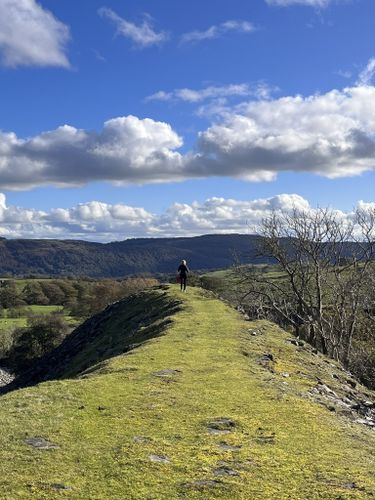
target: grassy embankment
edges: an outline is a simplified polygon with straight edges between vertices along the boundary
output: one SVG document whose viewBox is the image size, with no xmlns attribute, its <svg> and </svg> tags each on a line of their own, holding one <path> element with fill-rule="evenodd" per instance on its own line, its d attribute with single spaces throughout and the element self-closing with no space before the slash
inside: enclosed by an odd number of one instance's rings
<svg viewBox="0 0 375 500">
<path fill-rule="evenodd" d="M 316 383 L 317 376 L 334 388 L 333 370 L 337 370 L 320 355 L 315 356 L 286 342 L 287 335 L 275 326 L 265 322 L 249 323 L 221 302 L 199 289 L 189 289 L 189 293 L 182 295 L 183 309 L 174 315 L 165 335 L 151 340 L 127 354 L 118 356 L 101 363 L 82 378 L 49 382 L 1 397 L 0 484 L 3 498 L 53 499 L 62 497 L 78 499 L 176 499 L 181 498 L 266 499 L 366 499 L 375 496 L 375 436 L 372 431 L 332 413 L 308 398 L 307 393 Z M 24 441 L 33 437 L 43 437 L 59 447 L 46 450 L 34 448 Z M 221 426 L 211 422 L 224 417 L 234 422 L 227 433 L 209 431 L 209 427 Z M 270 352 L 274 355 L 273 374 L 259 363 L 259 357 Z M 181 295 L 175 286 L 166 293 L 174 300 Z M 258 336 L 249 336 L 249 327 L 258 329 Z M 118 317 L 113 319 L 115 324 L 121 324 Z"/>
</svg>

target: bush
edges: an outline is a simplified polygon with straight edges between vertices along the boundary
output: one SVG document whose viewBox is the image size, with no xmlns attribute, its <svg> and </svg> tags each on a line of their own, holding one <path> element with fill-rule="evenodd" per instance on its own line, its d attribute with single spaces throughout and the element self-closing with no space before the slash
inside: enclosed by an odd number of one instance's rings
<svg viewBox="0 0 375 500">
<path fill-rule="evenodd" d="M 35 360 L 39 358 L 59 345 L 70 331 L 69 325 L 65 322 L 61 314 L 54 313 L 49 315 L 35 316 L 28 318 L 28 327 L 15 329 L 13 336 L 13 343 L 8 353 L 7 362 L 15 372 L 23 371 L 30 367 Z"/>
<path fill-rule="evenodd" d="M 375 342 L 367 339 L 364 341 L 358 341 L 353 344 L 350 361 L 349 368 L 352 373 L 365 385 L 375 391 Z"/>
<path fill-rule="evenodd" d="M 26 310 L 24 307 L 12 307 L 7 310 L 7 318 L 21 318 L 25 316 Z"/>
</svg>

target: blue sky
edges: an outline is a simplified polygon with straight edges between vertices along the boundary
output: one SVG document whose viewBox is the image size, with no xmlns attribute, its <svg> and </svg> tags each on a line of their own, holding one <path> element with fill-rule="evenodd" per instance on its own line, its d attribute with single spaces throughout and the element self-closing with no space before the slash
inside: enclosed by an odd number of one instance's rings
<svg viewBox="0 0 375 500">
<path fill-rule="evenodd" d="M 374 203 L 375 157 L 375 90 L 372 79 L 375 69 L 375 42 L 373 32 L 374 0 L 213 0 L 181 2 L 172 1 L 82 0 L 78 3 L 49 0 L 5 0 L 0 3 L 0 193 L 0 234 L 9 237 L 70 237 L 104 241 L 129 237 L 249 231 L 270 208 L 330 206 L 347 213 L 359 203 Z"/>
</svg>

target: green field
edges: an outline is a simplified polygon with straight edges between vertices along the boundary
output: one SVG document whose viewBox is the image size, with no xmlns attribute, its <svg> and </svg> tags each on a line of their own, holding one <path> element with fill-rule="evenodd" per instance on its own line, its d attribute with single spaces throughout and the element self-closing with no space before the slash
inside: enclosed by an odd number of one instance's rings
<svg viewBox="0 0 375 500">
<path fill-rule="evenodd" d="M 303 500 L 308 499 L 341 500 L 373 498 L 375 494 L 375 435 L 372 431 L 316 403 L 309 395 L 318 378 L 338 392 L 342 373 L 338 365 L 306 350 L 300 350 L 286 341 L 288 336 L 276 326 L 266 322 L 250 323 L 208 292 L 192 288 L 182 295 L 174 285 L 166 293 L 170 300 L 183 300 L 182 310 L 174 315 L 165 335 L 151 340 L 127 354 L 117 356 L 92 367 L 84 377 L 48 382 L 1 397 L 0 484 L 4 499 L 54 499 L 62 497 L 77 499 L 170 499 Z M 121 303 L 102 327 L 102 346 L 106 338 L 115 339 L 113 328 L 121 335 Z M 31 438 L 43 438 L 56 446 L 51 449 L 36 449 L 26 441 Z M 274 359 L 271 371 L 259 361 L 265 353 L 273 353 Z M 124 302 L 124 311 L 131 317 L 128 304 Z M 142 309 L 142 295 L 136 306 Z M 136 339 L 143 327 L 133 333 Z M 249 335 L 249 330 L 258 332 L 256 336 Z"/>
<path fill-rule="evenodd" d="M 21 291 L 29 284 L 32 283 L 37 282 L 56 281 L 56 278 L 10 278 L 6 277 L 1 278 L 0 276 L 0 282 L 3 281 L 14 281 L 16 284 L 18 290 Z"/>
</svg>

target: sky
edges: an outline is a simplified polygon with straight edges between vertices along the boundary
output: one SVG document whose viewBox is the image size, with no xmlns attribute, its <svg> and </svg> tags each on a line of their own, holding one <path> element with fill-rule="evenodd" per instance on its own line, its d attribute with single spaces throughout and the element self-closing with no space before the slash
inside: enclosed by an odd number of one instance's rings
<svg viewBox="0 0 375 500">
<path fill-rule="evenodd" d="M 271 210 L 330 208 L 349 218 L 356 207 L 375 206 L 375 39 L 373 30 L 374 0 L 200 0 L 155 2 L 151 0 L 81 0 L 77 2 L 59 2 L 55 0 L 0 0 L 0 236 L 11 238 L 40 238 L 81 239 L 104 242 L 136 237 L 185 236 L 225 232 L 252 233 Z"/>
</svg>

